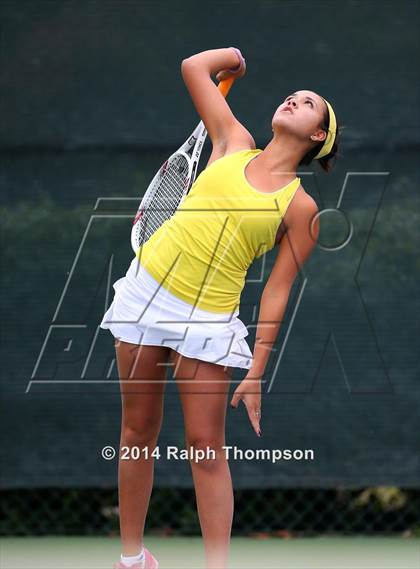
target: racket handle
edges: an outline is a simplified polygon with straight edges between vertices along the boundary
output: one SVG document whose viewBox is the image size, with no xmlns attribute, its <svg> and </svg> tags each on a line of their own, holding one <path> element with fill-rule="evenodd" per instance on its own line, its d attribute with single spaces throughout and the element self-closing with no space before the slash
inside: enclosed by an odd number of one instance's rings
<svg viewBox="0 0 420 569">
<path fill-rule="evenodd" d="M 230 90 L 236 78 L 232 76 L 225 79 L 219 82 L 218 87 L 224 97 L 226 97 Z"/>
</svg>

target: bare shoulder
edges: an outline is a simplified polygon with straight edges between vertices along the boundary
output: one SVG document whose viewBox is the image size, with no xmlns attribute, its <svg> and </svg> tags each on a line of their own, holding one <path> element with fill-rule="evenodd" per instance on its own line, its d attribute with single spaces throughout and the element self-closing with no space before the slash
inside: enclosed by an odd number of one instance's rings
<svg viewBox="0 0 420 569">
<path fill-rule="evenodd" d="M 289 227 L 293 224 L 306 218 L 312 218 L 319 210 L 317 203 L 304 189 L 302 185 L 300 184 L 292 201 L 286 212 L 284 219 L 285 227 Z"/>
<path fill-rule="evenodd" d="M 241 150 L 251 149 L 255 149 L 256 145 L 253 137 L 249 131 L 239 121 L 235 121 L 235 126 L 231 130 L 227 139 L 213 145 L 212 151 L 207 166 L 217 159 Z"/>
<path fill-rule="evenodd" d="M 318 211 L 318 207 L 314 199 L 310 195 L 306 193 L 302 185 L 299 185 L 293 198 L 278 228 L 275 239 L 275 244 L 279 244 L 288 230 L 296 229 L 299 232 L 302 226 L 306 226 L 311 223 Z"/>
</svg>

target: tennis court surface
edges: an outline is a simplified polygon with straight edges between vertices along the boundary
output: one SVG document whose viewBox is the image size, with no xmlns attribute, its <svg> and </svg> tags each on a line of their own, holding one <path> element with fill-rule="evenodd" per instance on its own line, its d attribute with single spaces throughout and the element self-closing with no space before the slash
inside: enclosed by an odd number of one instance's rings
<svg viewBox="0 0 420 569">
<path fill-rule="evenodd" d="M 383 537 L 328 537 L 293 539 L 255 539 L 239 537 L 232 539 L 230 565 L 229 569 L 420 569 L 420 539 L 415 538 Z M 120 554 L 120 543 L 118 538 L 61 537 L 41 538 L 5 538 L 1 540 L 0 569 L 110 569 Z M 160 569 L 204 569 L 204 557 L 201 537 L 145 537 L 145 543 L 158 559 L 160 563 Z"/>
</svg>

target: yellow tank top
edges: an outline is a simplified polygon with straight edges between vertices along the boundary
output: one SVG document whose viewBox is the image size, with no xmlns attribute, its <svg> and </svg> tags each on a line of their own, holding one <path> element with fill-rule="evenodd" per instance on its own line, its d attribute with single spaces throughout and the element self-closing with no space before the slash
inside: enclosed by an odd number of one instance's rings
<svg viewBox="0 0 420 569">
<path fill-rule="evenodd" d="M 239 309 L 240 297 L 245 283 L 246 273 L 253 261 L 274 247 L 277 230 L 300 183 L 300 178 L 296 178 L 279 190 L 267 193 L 256 190 L 246 179 L 244 170 L 249 161 L 263 151 L 259 149 L 244 149 L 219 158 L 202 171 L 174 215 L 159 227 L 157 231 L 139 249 L 136 254 L 141 264 L 161 285 L 177 297 L 202 310 L 219 313 L 232 313 Z"/>
</svg>

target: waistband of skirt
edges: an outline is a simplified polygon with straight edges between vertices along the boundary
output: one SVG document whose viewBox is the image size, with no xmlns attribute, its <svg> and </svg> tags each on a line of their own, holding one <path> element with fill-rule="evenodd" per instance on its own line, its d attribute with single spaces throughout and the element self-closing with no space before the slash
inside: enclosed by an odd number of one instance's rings
<svg viewBox="0 0 420 569">
<path fill-rule="evenodd" d="M 174 295 L 156 280 L 144 267 L 136 256 L 132 261 L 126 275 L 136 286 L 142 286 L 150 297 L 157 295 L 160 301 L 164 301 L 167 304 L 171 305 L 174 309 L 178 309 L 185 313 L 191 313 L 193 306 L 182 299 Z M 237 320 L 240 311 L 237 308 L 232 314 L 226 313 L 220 313 L 210 312 L 194 306 L 193 315 L 194 319 L 206 321 L 229 322 Z"/>
</svg>

